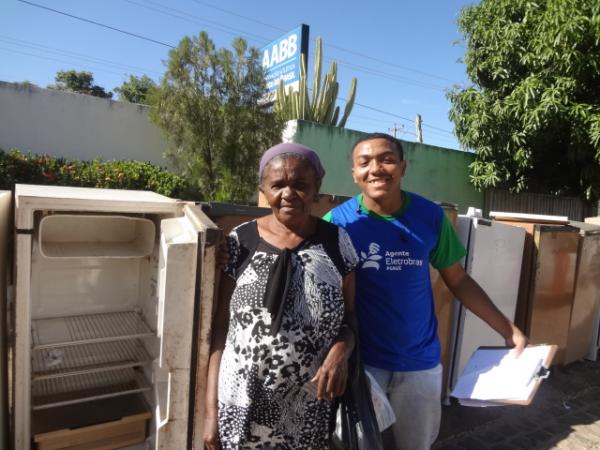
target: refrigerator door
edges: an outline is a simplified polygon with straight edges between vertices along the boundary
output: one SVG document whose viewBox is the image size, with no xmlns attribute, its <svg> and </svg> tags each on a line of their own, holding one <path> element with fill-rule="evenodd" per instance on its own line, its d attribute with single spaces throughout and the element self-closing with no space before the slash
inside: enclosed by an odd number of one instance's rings
<svg viewBox="0 0 600 450">
<path fill-rule="evenodd" d="M 598 327 L 597 317 L 600 311 L 600 227 L 588 224 L 571 222 L 571 225 L 578 227 L 581 235 L 577 260 L 577 267 L 575 283 L 575 290 L 571 315 L 565 360 L 565 364 L 587 357 L 590 350 L 590 345 L 594 344 L 594 340 Z"/>
<path fill-rule="evenodd" d="M 198 346 L 199 335 L 205 340 L 207 321 L 212 311 L 212 301 L 214 290 L 214 250 L 218 235 L 216 226 L 206 217 L 199 207 L 186 204 L 183 216 L 161 221 L 158 287 L 157 333 L 160 343 L 159 355 L 154 364 L 155 412 L 155 437 L 154 448 L 172 450 L 190 448 L 193 437 L 195 404 L 197 400 L 198 360 L 208 361 L 208 346 Z M 211 263 L 205 260 L 205 254 L 208 247 L 212 247 Z M 200 322 L 200 309 L 208 311 L 208 315 Z M 205 304 L 200 305 L 202 300 L 210 300 Z"/>
<path fill-rule="evenodd" d="M 529 338 L 531 344 L 558 344 L 558 349 L 554 360 L 554 364 L 563 364 L 565 359 L 573 297 L 579 235 L 578 229 L 568 226 L 535 225 L 534 238 L 537 249 L 537 257 L 530 299 L 529 320 Z"/>
<path fill-rule="evenodd" d="M 11 226 L 12 222 L 11 212 L 12 198 L 12 193 L 9 191 L 0 191 L 0 448 L 7 448 L 8 403 L 7 368 L 7 348 L 6 329 L 7 319 L 6 315 L 7 309 L 7 280 L 9 269 L 9 245 L 12 240 Z"/>
<path fill-rule="evenodd" d="M 523 228 L 526 232 L 522 263 L 522 267 L 519 285 L 519 294 L 514 324 L 521 329 L 528 337 L 530 333 L 530 325 L 529 321 L 531 314 L 531 290 L 532 292 L 536 267 L 537 255 L 538 250 L 534 241 L 534 229 L 536 224 L 554 224 L 558 225 L 565 224 L 569 222 L 567 217 L 530 214 L 523 214 L 508 212 L 495 212 L 491 211 L 490 215 L 495 221 L 505 223 L 514 226 Z"/>
<path fill-rule="evenodd" d="M 465 243 L 468 252 L 465 263 L 465 270 L 483 289 L 502 313 L 510 319 L 514 320 L 517 302 L 519 281 L 525 237 L 525 231 L 521 228 L 479 218 L 470 218 L 460 217 L 459 226 L 459 236 L 467 239 Z M 462 372 L 472 353 L 480 346 L 505 346 L 504 339 L 477 316 L 460 305 L 458 309 L 457 330 L 452 370 L 451 387 L 453 387 L 457 378 Z"/>
</svg>

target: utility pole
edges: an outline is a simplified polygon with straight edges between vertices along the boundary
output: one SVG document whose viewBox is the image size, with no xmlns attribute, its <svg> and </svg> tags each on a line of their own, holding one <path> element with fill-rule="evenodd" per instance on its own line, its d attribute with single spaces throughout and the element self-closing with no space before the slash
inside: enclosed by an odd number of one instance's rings
<svg viewBox="0 0 600 450">
<path fill-rule="evenodd" d="M 419 143 L 423 143 L 422 126 L 422 120 L 421 115 L 417 113 L 415 122 L 416 130 L 416 141 Z"/>
<path fill-rule="evenodd" d="M 404 128 L 402 124 L 399 128 L 395 122 L 394 125 L 392 128 L 388 128 L 389 131 L 393 132 L 393 134 L 396 139 L 397 136 L 396 134 L 398 130 L 402 132 Z"/>
</svg>

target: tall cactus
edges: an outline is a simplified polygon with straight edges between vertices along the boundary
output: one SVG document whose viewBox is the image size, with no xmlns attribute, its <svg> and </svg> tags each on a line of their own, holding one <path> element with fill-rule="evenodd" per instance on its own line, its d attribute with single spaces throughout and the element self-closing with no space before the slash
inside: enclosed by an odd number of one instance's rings
<svg viewBox="0 0 600 450">
<path fill-rule="evenodd" d="M 275 111 L 285 120 L 300 119 L 307 120 L 334 126 L 344 127 L 353 107 L 356 95 L 357 81 L 355 77 L 352 78 L 348 97 L 343 115 L 339 121 L 340 107 L 335 105 L 340 85 L 337 81 L 337 63 L 333 61 L 321 84 L 322 76 L 322 39 L 317 37 L 316 44 L 313 83 L 311 98 L 308 92 L 306 62 L 301 57 L 299 91 L 292 91 L 291 87 L 286 91 L 282 80 L 280 80 L 274 106 Z"/>
</svg>

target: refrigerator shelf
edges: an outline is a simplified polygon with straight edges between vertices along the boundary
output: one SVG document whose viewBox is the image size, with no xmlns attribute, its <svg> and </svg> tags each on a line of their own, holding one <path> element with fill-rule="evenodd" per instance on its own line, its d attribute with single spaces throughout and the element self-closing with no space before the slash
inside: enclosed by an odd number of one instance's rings
<svg viewBox="0 0 600 450">
<path fill-rule="evenodd" d="M 135 367 L 151 363 L 152 359 L 139 339 L 128 340 L 78 345 L 77 346 L 57 347 L 33 351 L 32 366 L 32 377 L 34 381 L 39 380 L 111 370 L 122 368 Z"/>
<path fill-rule="evenodd" d="M 155 238 L 155 225 L 151 220 L 137 217 L 109 215 L 53 214 L 42 218 L 39 225 L 39 234 L 38 238 L 40 253 L 44 258 L 138 258 L 152 254 Z"/>
<path fill-rule="evenodd" d="M 103 372 L 89 373 L 68 377 L 54 378 L 36 381 L 32 382 L 32 410 L 39 410 L 109 398 L 150 390 L 151 385 L 141 372 L 132 368 L 127 368 Z"/>
<path fill-rule="evenodd" d="M 72 345 L 86 344 L 98 342 L 107 342 L 153 336 L 154 334 L 150 328 L 144 321 L 139 313 L 132 311 L 124 312 L 95 314 L 32 320 L 32 349 L 35 350 Z"/>
</svg>

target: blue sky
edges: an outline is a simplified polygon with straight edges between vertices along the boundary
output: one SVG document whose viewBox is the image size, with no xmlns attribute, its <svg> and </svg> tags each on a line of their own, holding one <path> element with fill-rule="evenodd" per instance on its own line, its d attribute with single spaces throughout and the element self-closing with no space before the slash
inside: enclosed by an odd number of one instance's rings
<svg viewBox="0 0 600 450">
<path fill-rule="evenodd" d="M 414 120 L 418 112 L 422 116 L 424 143 L 458 149 L 452 123 L 447 118 L 449 106 L 445 93 L 452 85 L 468 85 L 464 65 L 458 62 L 464 54 L 464 44 L 455 42 L 461 38 L 455 23 L 461 8 L 474 2 L 463 0 L 380 1 L 314 1 L 282 2 L 271 0 L 105 0 L 101 2 L 65 0 L 4 0 L 0 20 L 0 81 L 30 81 L 42 87 L 53 84 L 57 70 L 85 70 L 93 72 L 96 83 L 111 91 L 132 74 L 140 76 L 146 74 L 158 82 L 163 72 L 170 45 L 175 46 L 183 36 L 206 31 L 218 47 L 228 47 L 235 36 L 243 36 L 252 46 L 261 47 L 302 23 L 310 26 L 309 69 L 311 74 L 314 40 L 319 36 L 323 38 L 325 63 L 337 60 L 341 99 L 347 97 L 351 76 L 358 79 L 356 104 L 346 126 L 355 130 L 391 132 L 389 128 L 398 127 L 397 136 L 410 141 L 416 140 Z M 40 7 L 50 8 L 156 41 L 152 42 L 53 12 Z"/>
</svg>

